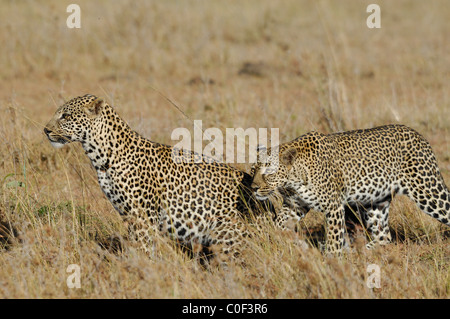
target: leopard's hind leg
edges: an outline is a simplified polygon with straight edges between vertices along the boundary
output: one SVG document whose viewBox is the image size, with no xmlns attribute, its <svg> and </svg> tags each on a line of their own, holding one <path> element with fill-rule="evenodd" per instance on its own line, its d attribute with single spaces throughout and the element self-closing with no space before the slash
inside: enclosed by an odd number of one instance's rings
<svg viewBox="0 0 450 319">
<path fill-rule="evenodd" d="M 424 213 L 436 219 L 445 225 L 450 226 L 450 193 L 446 185 L 441 181 L 432 180 L 424 185 L 419 183 L 412 183 L 411 189 L 408 193 L 408 197 L 412 199 Z"/>
<path fill-rule="evenodd" d="M 423 212 L 444 224 L 450 226 L 450 192 L 444 181 L 433 155 L 428 162 L 419 168 L 415 168 L 416 171 L 409 171 L 404 180 L 402 192 L 412 199 Z"/>
<path fill-rule="evenodd" d="M 392 239 L 388 223 L 389 213 L 390 201 L 384 201 L 373 205 L 362 213 L 363 218 L 368 232 L 368 236 L 370 241 L 366 246 L 368 248 L 372 248 L 377 245 L 385 245 L 390 243 Z"/>
<path fill-rule="evenodd" d="M 408 144 L 409 148 L 402 157 L 402 167 L 400 179 L 401 192 L 413 200 L 423 212 L 436 219 L 446 225 L 450 226 L 450 193 L 439 170 L 436 158 L 428 142 L 422 136 L 416 135 L 412 138 L 413 143 Z"/>
<path fill-rule="evenodd" d="M 387 200 L 381 201 L 375 204 L 367 205 L 354 204 L 346 207 L 346 221 L 349 220 L 349 226 L 359 223 L 365 228 L 365 234 L 369 241 L 369 243 L 365 246 L 370 249 L 378 245 L 385 245 L 390 243 L 392 238 L 388 224 L 389 214 L 390 198 Z"/>
</svg>

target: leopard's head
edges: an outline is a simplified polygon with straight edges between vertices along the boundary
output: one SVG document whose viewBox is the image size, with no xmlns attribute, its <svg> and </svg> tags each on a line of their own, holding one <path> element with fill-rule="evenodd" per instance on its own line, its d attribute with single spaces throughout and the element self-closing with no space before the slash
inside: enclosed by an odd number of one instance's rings
<svg viewBox="0 0 450 319">
<path fill-rule="evenodd" d="M 92 129 L 93 121 L 99 117 L 105 105 L 104 100 L 96 97 L 96 96 L 87 94 L 83 96 L 72 99 L 58 108 L 53 117 L 46 125 L 44 131 L 53 147 L 59 148 L 70 142 L 86 142 Z"/>
<path fill-rule="evenodd" d="M 267 149 L 263 148 L 257 150 L 258 155 L 257 158 L 257 162 L 252 166 L 250 174 L 253 176 L 253 181 L 252 185 L 255 195 L 258 200 L 265 200 L 278 188 L 284 187 L 289 181 L 289 174 L 296 155 L 296 148 L 275 147 Z"/>
</svg>

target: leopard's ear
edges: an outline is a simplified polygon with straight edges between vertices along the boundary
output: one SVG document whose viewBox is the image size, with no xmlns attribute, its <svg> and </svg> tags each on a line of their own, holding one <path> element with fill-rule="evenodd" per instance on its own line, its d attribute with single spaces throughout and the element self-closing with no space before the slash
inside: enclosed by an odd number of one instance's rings
<svg viewBox="0 0 450 319">
<path fill-rule="evenodd" d="M 267 150 L 266 146 L 262 144 L 258 144 L 256 148 L 256 152 L 257 154 L 261 152 L 262 151 L 267 151 Z"/>
<path fill-rule="evenodd" d="M 100 115 L 105 106 L 106 102 L 101 98 L 97 98 L 89 104 L 84 107 L 84 110 L 87 115 L 91 118 L 95 118 Z"/>
<path fill-rule="evenodd" d="M 266 146 L 262 144 L 258 144 L 256 148 L 256 162 L 260 163 L 266 161 L 268 156 L 267 154 L 267 150 Z"/>
<path fill-rule="evenodd" d="M 297 151 L 296 148 L 289 148 L 285 150 L 283 150 L 280 154 L 280 162 L 285 165 L 290 166 L 293 164 L 295 159 L 297 155 Z"/>
</svg>

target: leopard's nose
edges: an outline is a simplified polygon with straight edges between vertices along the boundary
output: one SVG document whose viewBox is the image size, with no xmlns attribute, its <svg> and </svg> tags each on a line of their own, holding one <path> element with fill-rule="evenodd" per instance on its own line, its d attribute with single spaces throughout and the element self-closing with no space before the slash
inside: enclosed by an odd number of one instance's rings
<svg viewBox="0 0 450 319">
<path fill-rule="evenodd" d="M 46 128 L 44 128 L 44 133 L 47 135 L 52 132 L 52 131 Z"/>
</svg>

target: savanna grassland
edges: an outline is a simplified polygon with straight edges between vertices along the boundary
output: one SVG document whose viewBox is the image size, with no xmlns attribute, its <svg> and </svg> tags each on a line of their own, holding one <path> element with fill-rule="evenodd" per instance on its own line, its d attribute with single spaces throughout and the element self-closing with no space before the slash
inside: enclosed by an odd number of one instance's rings
<svg viewBox="0 0 450 319">
<path fill-rule="evenodd" d="M 75 1 L 0 1 L 0 256 L 0 298 L 448 298 L 450 291 L 450 259 L 449 228 L 425 215 L 406 197 L 398 197 L 392 202 L 390 223 L 394 242 L 386 247 L 366 251 L 363 236 L 357 236 L 351 248 L 341 259 L 324 257 L 317 249 L 303 249 L 268 224 L 265 234 L 255 235 L 244 254 L 246 265 L 205 270 L 163 238 L 156 238 L 158 256 L 150 260 L 125 239 L 127 232 L 118 215 L 100 190 L 93 170 L 80 145 L 74 144 L 58 150 L 52 148 L 43 133 L 43 128 L 58 106 L 70 98 L 88 93 L 106 98 L 135 130 L 151 140 L 174 145 L 170 134 L 177 127 L 193 128 L 192 120 L 203 120 L 203 128 L 279 128 L 282 143 L 311 130 L 318 130 L 325 133 L 393 123 L 407 124 L 420 132 L 431 142 L 445 180 L 450 183 L 450 9 L 446 0 L 420 1 L 375 1 L 381 8 L 381 29 L 369 29 L 366 25 L 368 1 L 88 1 L 76 1 L 81 6 L 81 29 L 68 29 L 66 7 Z M 322 214 L 311 212 L 305 220 L 303 232 L 308 241 L 308 231 L 319 233 L 324 222 Z M 69 289 L 66 283 L 70 263 L 80 265 L 81 289 Z M 372 289 L 366 286 L 369 264 L 379 265 L 381 272 L 381 287 Z M 184 115 L 172 105 L 164 96 L 176 103 Z M 236 165 L 248 172 L 250 164 Z"/>
</svg>

